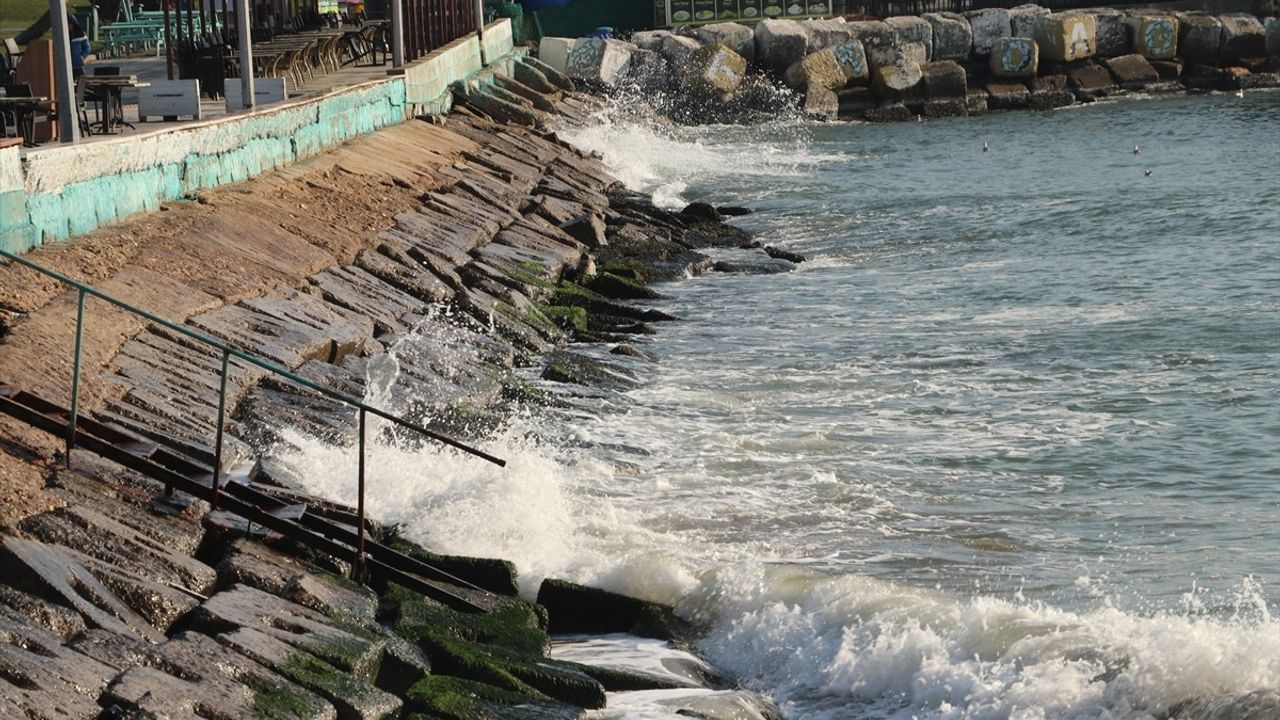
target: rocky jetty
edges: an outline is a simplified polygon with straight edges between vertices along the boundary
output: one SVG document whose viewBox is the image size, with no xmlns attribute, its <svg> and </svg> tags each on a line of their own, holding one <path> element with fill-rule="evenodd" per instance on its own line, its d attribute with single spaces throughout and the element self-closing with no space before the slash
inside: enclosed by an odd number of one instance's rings
<svg viewBox="0 0 1280 720">
<path fill-rule="evenodd" d="M 756 120 L 761 111 L 789 108 L 823 119 L 896 121 L 1019 109 L 1048 109 L 1132 92 L 1217 91 L 1280 87 L 1280 19 L 1261 21 L 1250 15 L 1162 11 L 1145 8 L 1054 12 L 1033 4 L 1010 9 L 992 8 L 959 14 L 946 12 L 872 20 L 764 20 L 753 25 L 725 23 L 637 33 L 630 41 L 544 38 L 539 50 L 544 61 L 587 85 L 616 93 L 638 88 L 640 96 L 678 121 L 694 123 Z M 790 99 L 768 94 L 764 78 L 791 89 Z M 717 77 L 714 84 L 689 79 Z"/>
<path fill-rule="evenodd" d="M 548 657 L 552 633 L 628 633 L 687 647 L 697 631 L 665 606 L 555 580 L 544 582 L 536 603 L 519 598 L 514 567 L 505 560 L 441 556 L 368 519 L 367 538 L 402 559 L 399 575 L 353 564 L 357 508 L 308 495 L 277 457 L 286 427 L 342 445 L 355 437 L 355 413 L 263 368 L 235 360 L 227 375 L 228 440 L 222 470 L 250 496 L 270 499 L 273 512 L 329 535 L 324 543 L 272 531 L 209 503 L 211 496 L 172 493 L 141 464 L 126 468 L 80 447 L 67 459 L 3 421 L 4 458 L 40 472 L 51 509 L 20 515 L 0 528 L 0 716 L 29 718 L 361 718 L 574 718 L 606 705 L 609 693 L 648 689 L 683 690 L 662 700 L 671 711 L 706 718 L 774 718 L 778 709 L 694 661 L 669 677 Z M 572 80 L 532 60 L 455 90 L 457 109 L 441 130 L 460 151 L 433 166 L 435 182 L 419 193 L 413 178 L 394 178 L 372 238 L 343 245 L 326 237 L 291 245 L 309 224 L 297 215 L 248 239 L 255 257 L 241 272 L 273 278 L 265 292 L 181 293 L 186 324 L 336 390 L 359 398 L 375 383 L 394 411 L 437 431 L 478 441 L 519 404 L 555 402 L 553 394 L 522 379 L 531 373 L 586 393 L 625 389 L 636 382 L 625 363 L 645 356 L 624 341 L 672 318 L 644 304 L 657 296 L 648 283 L 713 270 L 722 251 L 739 258 L 722 271 L 777 271 L 804 259 L 759 245 L 723 219 L 744 210 L 696 205 L 674 214 L 621 187 L 595 158 L 570 147 L 545 128 L 552 118 L 581 118 L 591 100 L 572 94 Z M 209 464 L 218 415 L 219 357 L 208 348 L 158 325 L 128 325 L 113 314 L 102 332 L 83 409 L 140 447 L 185 465 Z M 37 358 L 50 347 L 44 317 L 64 304 L 65 294 L 25 270 L 0 268 L 29 289 L 21 307 L 6 307 L 4 381 L 47 392 Z M 206 229 L 243 214 L 229 191 L 185 209 Z M 104 282 L 119 294 L 165 291 L 119 280 L 103 269 Z M 609 360 L 575 351 L 574 341 L 610 349 Z M 414 589 L 428 586 L 462 601 L 448 606 Z M 208 283 L 236 281 L 210 272 Z"/>
</svg>

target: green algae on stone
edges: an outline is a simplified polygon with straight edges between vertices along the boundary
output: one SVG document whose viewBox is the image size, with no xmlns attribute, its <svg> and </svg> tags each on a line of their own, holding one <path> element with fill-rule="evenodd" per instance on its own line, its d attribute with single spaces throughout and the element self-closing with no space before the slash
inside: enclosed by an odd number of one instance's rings
<svg viewBox="0 0 1280 720">
<path fill-rule="evenodd" d="M 315 695 L 302 692 L 297 688 L 281 682 L 273 682 L 253 676 L 248 676 L 243 681 L 254 693 L 250 716 L 256 720 L 309 720 L 319 715 L 323 709 Z"/>
<path fill-rule="evenodd" d="M 605 690 L 601 684 L 574 665 L 500 647 L 458 640 L 443 633 L 427 631 L 420 635 L 418 642 L 431 659 L 434 674 L 454 676 L 494 685 L 504 689 L 529 695 L 539 699 L 549 698 L 586 708 L 599 708 L 605 705 Z"/>
<path fill-rule="evenodd" d="M 507 560 L 446 555 L 433 553 L 401 537 L 394 537 L 384 543 L 391 548 L 416 560 L 450 574 L 476 586 L 497 594 L 513 596 L 519 592 L 515 565 Z"/>
<path fill-rule="evenodd" d="M 487 614 L 465 614 L 423 599 L 420 595 L 399 585 L 391 584 L 383 595 L 380 616 L 382 620 L 392 626 L 396 634 L 417 644 L 426 633 L 439 633 L 461 640 L 486 644 L 540 656 L 549 648 L 549 638 L 545 631 L 545 619 L 536 606 L 513 598 Z"/>
<path fill-rule="evenodd" d="M 528 696 L 499 689 L 488 685 L 454 677 L 434 675 L 424 679 L 411 688 L 406 697 L 409 720 L 568 720 L 581 717 L 583 713 L 579 708 L 551 702 L 531 700 Z"/>
</svg>

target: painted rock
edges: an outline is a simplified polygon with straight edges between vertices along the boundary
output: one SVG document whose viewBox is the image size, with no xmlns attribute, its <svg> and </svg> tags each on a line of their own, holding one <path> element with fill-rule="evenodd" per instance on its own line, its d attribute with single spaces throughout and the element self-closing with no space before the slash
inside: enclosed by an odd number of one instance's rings
<svg viewBox="0 0 1280 720">
<path fill-rule="evenodd" d="M 1010 37 L 997 40 L 990 57 L 990 67 L 993 75 L 1006 78 L 1025 77 L 1034 77 L 1039 67 L 1039 47 L 1034 39 L 1022 37 Z"/>
<path fill-rule="evenodd" d="M 538 59 L 561 73 L 566 71 L 569 56 L 580 40 L 572 38 L 550 37 L 542 37 L 539 43 L 538 52 Z"/>
<path fill-rule="evenodd" d="M 1093 14 L 1062 13 L 1041 18 L 1035 38 L 1039 45 L 1042 58 L 1058 62 L 1071 62 L 1095 57 L 1097 50 L 1096 20 Z"/>
<path fill-rule="evenodd" d="M 859 40 L 850 40 L 830 49 L 834 54 L 846 79 L 846 84 L 865 84 L 869 78 L 869 66 L 864 47 Z"/>
<path fill-rule="evenodd" d="M 1128 20 L 1135 52 L 1149 60 L 1171 60 L 1178 55 L 1179 20 L 1172 15 L 1144 14 L 1131 16 Z"/>
<path fill-rule="evenodd" d="M 765 20 L 756 25 L 754 36 L 756 61 L 780 74 L 805 56 L 808 47 L 809 31 L 805 26 L 797 22 L 785 20 Z"/>
<path fill-rule="evenodd" d="M 927 13 L 921 17 L 930 24 L 932 32 L 932 49 L 931 56 L 933 60 L 953 60 L 964 61 L 969 59 L 973 43 L 972 31 L 968 22 L 963 16 L 953 13 Z"/>
<path fill-rule="evenodd" d="M 615 85 L 626 73 L 631 63 L 632 45 L 616 40 L 594 39 L 582 39 L 568 56 L 566 73 L 570 78 L 611 86 Z"/>
</svg>

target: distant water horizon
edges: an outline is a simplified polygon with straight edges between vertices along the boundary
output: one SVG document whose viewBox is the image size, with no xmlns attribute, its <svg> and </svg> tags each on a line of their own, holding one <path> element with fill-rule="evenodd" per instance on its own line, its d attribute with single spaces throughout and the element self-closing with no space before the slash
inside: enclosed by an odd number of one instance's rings
<svg viewBox="0 0 1280 720">
<path fill-rule="evenodd" d="M 809 257 L 795 272 L 773 275 L 712 274 L 662 285 L 656 307 L 679 318 L 636 340 L 658 363 L 604 356 L 631 365 L 639 388 L 524 417 L 494 441 L 512 461 L 509 473 L 476 468 L 443 454 L 384 449 L 378 462 L 431 475 L 372 499 L 374 511 L 443 551 L 502 556 L 516 561 L 526 593 L 544 576 L 563 577 L 666 601 L 711 629 L 698 650 L 746 685 L 772 696 L 793 719 L 1274 717 L 1280 704 L 1280 288 L 1280 92 L 1115 101 L 1042 113 L 1011 113 L 896 125 L 789 123 L 688 128 L 609 120 L 563 132 L 572 143 L 601 153 L 618 178 L 671 208 L 695 200 L 752 207 L 758 212 L 735 221 L 768 243 Z M 341 495 L 343 453 L 313 446 L 295 460 L 320 489 Z"/>
</svg>

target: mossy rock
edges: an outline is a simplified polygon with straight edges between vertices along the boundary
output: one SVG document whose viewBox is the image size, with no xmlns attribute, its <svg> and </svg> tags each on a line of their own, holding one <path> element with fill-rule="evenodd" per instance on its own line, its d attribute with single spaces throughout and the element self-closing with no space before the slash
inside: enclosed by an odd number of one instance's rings
<svg viewBox="0 0 1280 720">
<path fill-rule="evenodd" d="M 623 391 L 633 388 L 638 384 L 637 378 L 623 368 L 599 361 L 581 354 L 564 351 L 555 351 L 548 356 L 546 365 L 541 376 L 543 380 Z"/>
<path fill-rule="evenodd" d="M 519 590 L 516 569 L 513 563 L 507 560 L 436 554 L 429 551 L 416 544 L 401 537 L 395 537 L 386 542 L 389 547 L 416 560 L 454 576 L 483 589 L 502 595 L 515 596 Z"/>
<path fill-rule="evenodd" d="M 581 331 L 587 329 L 588 321 L 588 311 L 582 307 L 539 304 L 538 309 L 546 318 L 567 330 Z"/>
<path fill-rule="evenodd" d="M 580 707 L 592 709 L 604 707 L 606 699 L 603 685 L 573 664 L 548 659 L 540 655 L 518 652 L 495 646 L 463 641 L 439 632 L 425 630 L 417 640 L 431 660 L 433 673 L 457 677 L 493 685 L 505 690 L 523 694 L 542 700 L 550 698 Z"/>
<path fill-rule="evenodd" d="M 651 300 L 663 298 L 661 294 L 647 287 L 637 279 L 606 271 L 600 273 L 585 283 L 586 287 L 606 297 L 614 299 L 638 299 Z"/>
<path fill-rule="evenodd" d="M 271 681 L 252 675 L 244 677 L 244 682 L 254 693 L 251 709 L 252 717 L 256 720 L 307 720 L 321 716 L 328 704 L 312 693 L 300 690 L 296 685 L 278 681 Z"/>
<path fill-rule="evenodd" d="M 460 640 L 486 644 L 541 656 L 549 649 L 549 638 L 545 630 L 546 620 L 542 608 L 514 598 L 485 614 L 462 613 L 427 600 L 415 592 L 392 583 L 381 598 L 380 619 L 392 627 L 396 634 L 415 643 L 427 632 L 442 633 Z"/>
<path fill-rule="evenodd" d="M 581 307 L 591 314 L 601 314 L 643 321 L 664 321 L 675 320 L 673 316 L 657 310 L 636 308 L 611 301 L 603 295 L 580 285 L 566 282 L 562 282 L 557 288 L 554 295 L 556 305 L 565 306 Z"/>
<path fill-rule="evenodd" d="M 434 675 L 422 680 L 409 690 L 406 697 L 409 720 L 574 720 L 583 716 L 583 711 L 577 707 L 553 702 L 534 700 L 525 695 L 499 689 L 485 684 L 454 677 Z"/>
<path fill-rule="evenodd" d="M 566 581 L 547 578 L 540 587 L 537 602 L 548 610 L 550 618 L 550 631 L 557 634 L 593 634 L 624 633 L 670 641 L 682 647 L 687 647 L 694 634 L 692 627 L 676 615 L 672 607 Z"/>
</svg>

